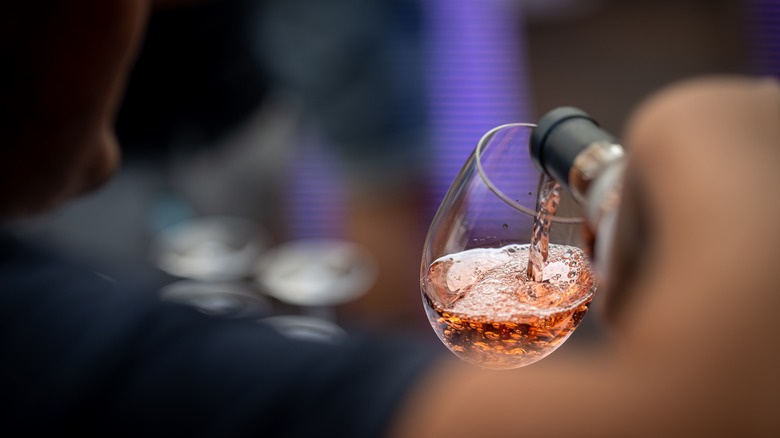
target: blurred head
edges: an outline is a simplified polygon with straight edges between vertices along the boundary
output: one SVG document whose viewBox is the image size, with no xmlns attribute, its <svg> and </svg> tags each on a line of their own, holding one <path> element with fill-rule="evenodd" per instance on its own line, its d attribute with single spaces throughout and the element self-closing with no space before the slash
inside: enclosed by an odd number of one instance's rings
<svg viewBox="0 0 780 438">
<path fill-rule="evenodd" d="M 110 176 L 118 164 L 119 154 L 113 131 L 113 123 L 127 74 L 140 40 L 147 11 L 147 0 L 45 0 L 41 2 L 14 1 L 4 5 L 0 42 L 5 60 L 0 82 L 2 89 L 0 129 L 0 218 L 36 213 L 53 207 L 65 200 L 98 186 Z"/>
</svg>

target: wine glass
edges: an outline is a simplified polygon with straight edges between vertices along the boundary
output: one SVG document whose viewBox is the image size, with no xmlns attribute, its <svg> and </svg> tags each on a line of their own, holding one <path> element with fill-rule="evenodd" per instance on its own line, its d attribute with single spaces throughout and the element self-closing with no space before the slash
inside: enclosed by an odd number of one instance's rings
<svg viewBox="0 0 780 438">
<path fill-rule="evenodd" d="M 528 365 L 546 357 L 564 342 L 581 321 L 591 301 L 596 285 L 587 257 L 581 249 L 579 208 L 568 194 L 563 193 L 550 229 L 548 256 L 539 282 L 530 281 L 528 271 L 529 249 L 536 212 L 537 193 L 542 185 L 538 172 L 529 161 L 528 144 L 534 124 L 514 123 L 495 128 L 484 135 L 449 189 L 430 227 L 424 247 L 421 270 L 421 287 L 424 307 L 433 329 L 445 345 L 460 358 L 484 368 L 505 369 Z"/>
<path fill-rule="evenodd" d="M 159 295 L 162 300 L 189 305 L 206 314 L 227 318 L 260 318 L 272 313 L 271 301 L 260 294 L 255 286 L 245 281 L 252 271 L 253 265 L 269 244 L 270 238 L 260 225 L 244 218 L 221 216 L 190 218 L 165 228 L 152 241 L 150 255 L 156 266 L 170 275 L 183 278 L 162 288 Z"/>
<path fill-rule="evenodd" d="M 171 275 L 198 281 L 211 282 L 237 281 L 245 278 L 251 274 L 255 261 L 267 249 L 270 239 L 267 233 L 257 223 L 237 217 L 214 216 L 189 219 L 163 229 L 152 242 L 151 257 L 155 264 L 162 270 Z"/>
<path fill-rule="evenodd" d="M 313 238 L 290 241 L 268 251 L 259 259 L 255 268 L 256 274 L 255 280 L 265 294 L 289 305 L 297 307 L 308 316 L 334 322 L 336 318 L 334 307 L 357 299 L 366 293 L 374 284 L 377 274 L 377 267 L 373 258 L 366 249 L 356 243 L 341 239 L 325 238 Z"/>
<path fill-rule="evenodd" d="M 180 280 L 162 288 L 160 292 L 160 298 L 164 301 L 174 302 L 191 306 L 205 314 L 225 318 L 261 318 L 272 314 L 272 305 L 270 301 L 258 293 L 250 284 L 243 282 L 205 282 L 190 280 Z"/>
</svg>

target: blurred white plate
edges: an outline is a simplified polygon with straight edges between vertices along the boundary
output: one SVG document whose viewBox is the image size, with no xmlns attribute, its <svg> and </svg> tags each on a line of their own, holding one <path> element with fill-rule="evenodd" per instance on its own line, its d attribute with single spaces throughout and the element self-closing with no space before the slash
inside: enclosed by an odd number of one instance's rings
<svg viewBox="0 0 780 438">
<path fill-rule="evenodd" d="M 343 329 L 334 323 L 318 318 L 305 316 L 291 315 L 277 316 L 261 319 L 259 322 L 269 325 L 285 336 L 295 339 L 319 342 L 336 343 L 344 339 L 347 335 Z"/>
<path fill-rule="evenodd" d="M 160 296 L 162 300 L 172 302 L 189 305 L 194 307 L 203 313 L 216 316 L 227 317 L 262 317 L 272 314 L 272 306 L 269 300 L 255 292 L 247 284 L 237 283 L 205 283 L 188 280 L 182 280 L 171 284 L 161 289 Z"/>
<path fill-rule="evenodd" d="M 377 274 L 376 264 L 372 256 L 362 247 L 349 241 L 334 239 L 305 239 L 286 243 L 270 250 L 263 255 L 257 266 L 257 280 L 265 293 L 286 303 L 301 306 L 329 306 L 341 304 L 355 299 L 366 293 L 375 282 Z"/>
<path fill-rule="evenodd" d="M 203 281 L 225 281 L 249 277 L 256 260 L 268 245 L 267 234 L 259 225 L 247 220 L 231 217 L 204 217 L 185 221 L 164 229 L 152 242 L 151 256 L 155 265 L 171 275 Z"/>
</svg>

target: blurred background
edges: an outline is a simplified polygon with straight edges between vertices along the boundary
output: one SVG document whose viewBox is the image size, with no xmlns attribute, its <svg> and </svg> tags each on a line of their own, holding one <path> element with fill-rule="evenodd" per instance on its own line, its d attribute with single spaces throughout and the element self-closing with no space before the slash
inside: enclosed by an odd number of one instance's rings
<svg viewBox="0 0 780 438">
<path fill-rule="evenodd" d="M 606 129 L 619 134 L 631 110 L 643 97 L 671 82 L 697 75 L 729 73 L 780 74 L 780 1 L 766 0 L 157 0 L 147 34 L 116 125 L 124 151 L 124 166 L 105 189 L 31 223 L 19 224 L 19 230 L 99 266 L 100 272 L 118 281 L 137 282 L 160 292 L 163 298 L 190 302 L 207 312 L 226 315 L 303 316 L 347 327 L 419 332 L 434 339 L 419 301 L 420 257 L 426 230 L 447 188 L 485 130 L 507 122 L 531 121 L 555 106 L 576 105 L 591 113 Z M 572 339 L 587 339 L 592 329 L 585 327 Z"/>
</svg>

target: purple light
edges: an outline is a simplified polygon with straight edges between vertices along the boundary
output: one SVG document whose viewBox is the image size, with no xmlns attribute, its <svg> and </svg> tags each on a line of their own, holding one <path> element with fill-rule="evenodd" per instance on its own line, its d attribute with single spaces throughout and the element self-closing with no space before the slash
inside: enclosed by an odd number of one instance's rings
<svg viewBox="0 0 780 438">
<path fill-rule="evenodd" d="M 524 67 L 525 49 L 519 13 L 508 1 L 430 0 L 425 2 L 428 34 L 427 51 L 429 106 L 434 160 L 431 164 L 434 204 L 439 202 L 483 134 L 494 127 L 505 123 L 530 120 L 526 72 Z M 529 181 L 535 181 L 536 174 L 529 160 L 527 169 L 521 169 L 529 174 Z"/>
<path fill-rule="evenodd" d="M 484 133 L 496 126 L 510 122 L 530 121 L 528 81 L 524 64 L 526 58 L 520 13 L 510 2 L 482 0 L 428 0 L 424 2 L 426 34 L 425 46 L 430 140 L 432 144 L 432 161 L 429 166 L 432 186 L 431 210 L 435 211 L 450 185 Z M 333 161 L 321 147 L 310 147 L 295 154 L 289 193 L 292 217 L 289 224 L 292 237 L 343 236 L 343 197 L 341 183 L 333 165 Z M 535 187 L 538 174 L 528 159 L 519 171 L 528 174 L 528 187 Z"/>
<path fill-rule="evenodd" d="M 290 186 L 288 191 L 289 201 L 285 203 L 290 207 L 290 220 L 288 224 L 289 235 L 294 239 L 329 237 L 343 237 L 345 233 L 344 224 L 344 207 L 345 203 L 343 182 L 337 173 L 335 159 L 324 146 L 322 141 L 316 135 L 309 135 L 302 143 L 302 147 L 298 148 L 293 155 L 291 174 L 289 178 Z"/>
<path fill-rule="evenodd" d="M 747 17 L 750 36 L 752 64 L 756 73 L 766 75 L 780 76 L 780 0 L 752 0 L 749 4 Z"/>
</svg>

